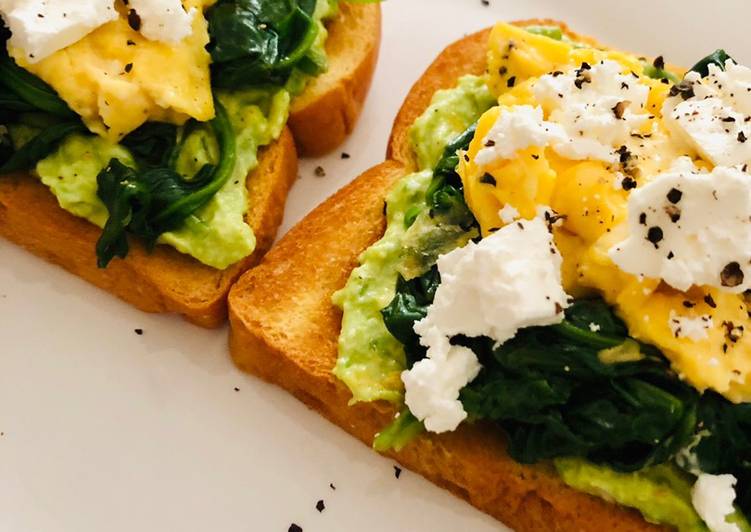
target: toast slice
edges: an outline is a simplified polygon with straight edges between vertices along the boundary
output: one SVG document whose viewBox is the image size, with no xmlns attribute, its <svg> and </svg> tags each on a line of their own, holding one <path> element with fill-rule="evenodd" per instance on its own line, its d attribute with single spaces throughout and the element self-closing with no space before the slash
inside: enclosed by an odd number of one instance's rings
<svg viewBox="0 0 751 532">
<path fill-rule="evenodd" d="M 318 153 L 337 146 L 352 129 L 361 109 L 374 71 L 380 40 L 380 6 L 376 4 L 342 4 L 340 13 L 329 25 L 328 50 L 331 68 L 312 82 L 295 102 L 290 112 L 289 126 L 278 139 L 259 153 L 259 166 L 248 175 L 249 209 L 246 219 L 256 235 L 257 245 L 252 255 L 224 270 L 211 268 L 167 246 L 159 246 L 150 254 L 137 242 L 131 242 L 131 251 L 125 260 L 115 259 L 105 270 L 96 267 L 95 246 L 101 230 L 85 220 L 74 216 L 59 207 L 55 198 L 39 181 L 28 175 L 3 176 L 0 180 L 0 235 L 26 248 L 33 253 L 62 267 L 144 311 L 179 313 L 193 323 L 206 327 L 217 327 L 227 319 L 226 298 L 230 287 L 242 272 L 255 265 L 272 244 L 282 219 L 287 194 L 297 175 L 297 148 L 303 153 Z"/>
<path fill-rule="evenodd" d="M 323 203 L 294 228 L 268 253 L 259 266 L 242 276 L 230 293 L 230 351 L 238 367 L 280 386 L 369 446 L 375 434 L 392 420 L 396 411 L 385 402 L 348 404 L 352 394 L 331 372 L 337 357 L 337 343 L 341 325 L 341 311 L 330 302 L 333 292 L 344 286 L 362 251 L 383 235 L 385 224 L 382 208 L 386 193 L 399 178 L 414 169 L 414 160 L 409 147 L 407 132 L 414 119 L 425 110 L 435 89 L 453 86 L 458 75 L 482 73 L 485 68 L 485 45 L 488 33 L 484 31 L 467 37 L 445 49 L 414 86 L 397 116 L 388 150 L 389 160 L 371 169 Z M 558 477 L 550 464 L 530 466 L 518 464 L 507 455 L 502 434 L 490 425 L 463 425 L 454 433 L 422 435 L 399 452 L 389 452 L 392 458 L 516 529 L 527 531 L 627 531 L 663 529 L 644 521 L 639 513 L 569 488 Z"/>
</svg>

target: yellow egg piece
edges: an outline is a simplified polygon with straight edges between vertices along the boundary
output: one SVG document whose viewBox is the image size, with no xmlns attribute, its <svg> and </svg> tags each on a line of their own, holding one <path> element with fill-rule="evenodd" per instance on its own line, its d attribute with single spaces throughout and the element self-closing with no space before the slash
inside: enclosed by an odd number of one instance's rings
<svg viewBox="0 0 751 532">
<path fill-rule="evenodd" d="M 209 69 L 210 57 L 205 48 L 209 41 L 207 22 L 202 12 L 214 0 L 184 0 L 185 9 L 196 8 L 191 35 L 176 44 L 148 40 L 128 25 L 125 6 L 118 2 L 119 18 L 100 27 L 79 41 L 34 64 L 25 63 L 21 53 L 10 51 L 20 65 L 52 86 L 66 103 L 81 117 L 90 130 L 113 141 L 117 141 L 147 121 L 160 121 L 181 124 L 191 118 L 204 122 L 214 117 L 214 111 Z"/>
<path fill-rule="evenodd" d="M 572 161 L 559 156 L 550 147 L 534 146 L 520 150 L 507 159 L 500 159 L 482 167 L 474 161 L 486 136 L 501 114 L 519 105 L 538 106 L 532 87 L 538 77 L 556 70 L 572 70 L 585 61 L 591 64 L 606 59 L 617 61 L 650 89 L 644 110 L 652 116 L 633 135 L 629 144 L 633 165 L 629 170 L 630 187 L 644 184 L 657 174 L 669 168 L 682 153 L 679 145 L 672 141 L 661 117 L 661 110 L 671 85 L 645 76 L 642 60 L 627 53 L 560 41 L 506 24 L 498 24 L 491 33 L 489 47 L 489 80 L 500 104 L 480 117 L 475 137 L 461 158 L 458 170 L 463 182 L 466 202 L 478 221 L 484 237 L 504 225 L 499 210 L 510 205 L 524 218 L 535 218 L 540 207 L 551 207 L 564 219 L 554 227 L 555 242 L 563 258 L 562 279 L 566 292 L 575 297 L 598 295 L 607 301 L 627 326 L 631 337 L 658 347 L 671 363 L 676 373 L 700 391 L 711 389 L 736 402 L 751 401 L 751 340 L 749 310 L 743 295 L 725 293 L 709 287 L 694 287 L 685 293 L 672 289 L 657 279 L 639 278 L 621 271 L 609 257 L 608 251 L 626 236 L 628 191 L 623 189 L 625 168 L 596 161 Z M 685 319 L 706 325 L 702 333 L 685 336 L 679 330 Z M 699 159 L 697 167 L 712 167 Z M 546 120 L 549 111 L 542 106 Z"/>
</svg>

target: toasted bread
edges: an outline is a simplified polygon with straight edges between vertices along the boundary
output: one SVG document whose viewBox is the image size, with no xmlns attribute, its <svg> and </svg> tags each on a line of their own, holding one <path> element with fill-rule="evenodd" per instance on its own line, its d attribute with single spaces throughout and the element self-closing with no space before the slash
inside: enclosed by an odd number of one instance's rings
<svg viewBox="0 0 751 532">
<path fill-rule="evenodd" d="M 340 14 L 330 23 L 327 44 L 331 68 L 312 82 L 294 103 L 290 113 L 289 126 L 278 139 L 259 153 L 259 166 L 248 176 L 249 208 L 246 218 L 256 235 L 257 245 L 252 255 L 224 270 L 211 268 L 167 246 L 159 246 L 150 254 L 137 242 L 131 242 L 131 251 L 125 260 L 116 259 L 105 269 L 96 268 L 95 245 L 101 230 L 82 219 L 75 217 L 59 207 L 55 198 L 39 181 L 28 175 L 3 176 L 0 180 L 0 235 L 110 292 L 144 311 L 180 313 L 192 322 L 205 327 L 217 327 L 226 320 L 226 297 L 230 287 L 242 272 L 255 265 L 272 244 L 282 219 L 287 194 L 297 175 L 297 154 L 295 144 L 304 153 L 316 153 L 339 144 L 351 130 L 362 106 L 375 66 L 380 39 L 380 7 L 376 4 L 362 5 L 342 3 Z"/>
<path fill-rule="evenodd" d="M 409 146 L 407 131 L 415 118 L 424 111 L 436 89 L 454 85 L 461 74 L 478 74 L 484 71 L 487 31 L 468 36 L 447 48 L 415 84 L 396 119 L 388 150 L 389 160 L 363 174 L 308 215 L 269 252 L 258 267 L 243 275 L 230 291 L 230 351 L 237 366 L 288 390 L 303 402 L 367 444 L 372 444 L 374 435 L 394 418 L 393 406 L 384 402 L 348 404 L 352 394 L 331 372 L 337 357 L 337 343 L 341 325 L 341 312 L 331 302 L 332 293 L 342 287 L 357 264 L 359 254 L 383 234 L 385 222 L 382 210 L 385 194 L 399 178 L 414 169 L 414 159 Z M 566 487 L 549 464 L 520 465 L 507 455 L 503 436 L 494 427 L 482 424 L 466 424 L 450 434 L 423 434 L 399 452 L 390 452 L 389 456 L 519 531 L 618 531 L 659 530 L 663 528 L 646 523 L 639 513 Z"/>
</svg>

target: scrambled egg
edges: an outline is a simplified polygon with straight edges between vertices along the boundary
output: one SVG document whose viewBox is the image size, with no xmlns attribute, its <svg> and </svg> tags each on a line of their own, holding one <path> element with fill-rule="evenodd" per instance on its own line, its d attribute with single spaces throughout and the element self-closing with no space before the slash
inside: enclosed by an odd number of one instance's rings
<svg viewBox="0 0 751 532">
<path fill-rule="evenodd" d="M 556 243 L 564 259 L 563 280 L 566 291 L 575 297 L 598 294 L 614 307 L 634 338 L 659 347 L 679 374 L 699 390 L 713 389 L 735 402 L 751 401 L 751 337 L 742 333 L 751 326 L 745 297 L 706 287 L 693 287 L 687 292 L 678 291 L 655 279 L 641 279 L 620 270 L 608 256 L 608 249 L 625 238 L 628 192 L 618 185 L 623 177 L 621 165 L 591 160 L 575 161 L 562 158 L 548 147 L 531 147 L 484 167 L 475 163 L 475 157 L 482 147 L 482 141 L 500 114 L 516 105 L 540 105 L 530 87 L 536 78 L 556 70 L 571 70 L 586 62 L 593 64 L 604 59 L 616 61 L 649 87 L 648 110 L 653 117 L 642 127 L 646 137 L 635 136 L 628 150 L 637 155 L 636 166 L 629 174 L 633 186 L 642 185 L 657 173 L 666 169 L 682 153 L 671 140 L 659 114 L 670 86 L 643 75 L 643 63 L 634 56 L 593 46 L 580 46 L 534 34 L 508 24 L 500 24 L 493 31 L 490 40 L 489 65 L 490 86 L 498 96 L 499 106 L 488 111 L 479 121 L 476 136 L 459 165 L 468 205 L 475 215 L 485 236 L 503 225 L 498 211 L 509 204 L 524 218 L 535 217 L 539 205 L 548 205 L 565 218 L 555 230 Z M 677 334 L 674 317 L 698 318 L 710 315 L 712 324 L 704 339 L 697 340 Z M 542 105 L 545 116 L 550 112 Z"/>
<path fill-rule="evenodd" d="M 151 41 L 129 26 L 126 7 L 118 1 L 119 18 L 102 26 L 74 44 L 34 64 L 29 64 L 19 50 L 10 50 L 17 63 L 52 86 L 76 113 L 80 115 L 90 130 L 116 142 L 148 120 L 182 124 L 191 117 L 201 121 L 210 120 L 214 115 L 209 69 L 210 57 L 205 48 L 209 41 L 207 22 L 201 13 L 215 0 L 183 0 L 186 11 L 195 6 L 197 12 L 194 17 L 192 34 L 176 44 Z"/>
</svg>

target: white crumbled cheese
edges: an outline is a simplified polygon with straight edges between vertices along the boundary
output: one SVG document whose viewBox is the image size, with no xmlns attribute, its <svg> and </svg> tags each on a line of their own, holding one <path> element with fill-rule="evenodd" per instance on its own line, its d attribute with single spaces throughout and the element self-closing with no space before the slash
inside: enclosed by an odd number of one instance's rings
<svg viewBox="0 0 751 532">
<path fill-rule="evenodd" d="M 708 329 L 713 328 L 713 322 L 711 316 L 707 315 L 702 315 L 694 317 L 678 315 L 674 310 L 671 310 L 668 321 L 668 324 L 674 337 L 679 338 L 687 338 L 697 342 L 708 338 Z"/>
<path fill-rule="evenodd" d="M 514 336 L 520 328 L 554 324 L 562 321 L 568 298 L 561 285 L 561 256 L 556 248 L 546 222 L 541 217 L 531 221 L 523 220 L 506 226 L 477 243 L 472 242 L 440 257 L 438 267 L 442 281 L 425 318 L 415 324 L 414 329 L 420 336 L 421 344 L 427 347 L 427 358 L 415 363 L 411 370 L 401 373 L 405 387 L 405 401 L 411 412 L 424 423 L 427 430 L 436 432 L 453 431 L 467 416 L 458 398 L 460 389 L 474 379 L 480 370 L 480 365 L 472 351 L 463 347 L 450 345 L 450 338 L 461 334 L 469 337 L 488 336 L 500 345 Z"/>
<path fill-rule="evenodd" d="M 736 512 L 733 503 L 736 497 L 735 486 L 738 480 L 731 474 L 715 475 L 702 473 L 698 477 L 692 489 L 692 504 L 711 532 L 740 532 L 740 527 L 734 523 L 727 522 L 726 518 Z"/>
<path fill-rule="evenodd" d="M 714 165 L 731 166 L 745 164 L 751 160 L 751 69 L 728 60 L 725 65 L 725 72 L 713 64 L 709 65 L 709 75 L 703 79 L 697 72 L 689 72 L 681 83 L 671 91 L 676 94 L 666 100 L 662 110 L 664 121 L 672 136 Z"/>
<path fill-rule="evenodd" d="M 631 74 L 621 74 L 623 67 L 615 61 L 605 60 L 591 66 L 585 63 L 578 69 L 566 73 L 556 72 L 542 76 L 535 83 L 533 89 L 535 96 L 548 113 L 548 120 L 561 125 L 567 134 L 565 140 L 552 143 L 552 148 L 561 156 L 575 160 L 593 159 L 613 163 L 619 160 L 618 149 L 630 140 L 630 135 L 647 121 L 646 102 L 650 89 Z"/>
<path fill-rule="evenodd" d="M 559 125 L 544 121 L 542 108 L 528 105 L 520 105 L 512 108 L 502 108 L 497 120 L 488 133 L 482 140 L 483 146 L 476 155 L 475 162 L 479 165 L 488 165 L 498 160 L 511 158 L 519 151 L 534 146 L 546 146 L 552 141 L 561 141 L 565 139 L 565 134 Z"/>
<path fill-rule="evenodd" d="M 506 204 L 499 212 L 499 216 L 501 220 L 504 224 L 508 224 L 520 218 L 520 214 L 518 210 L 510 204 Z"/>
<path fill-rule="evenodd" d="M 693 285 L 713 286 L 725 291 L 739 293 L 751 287 L 751 184 L 748 175 L 735 168 L 717 166 L 710 172 L 699 172 L 687 157 L 679 159 L 672 168 L 645 185 L 632 191 L 628 201 L 628 238 L 611 249 L 609 255 L 620 269 L 631 274 L 664 280 L 668 285 L 685 292 Z"/>
<path fill-rule="evenodd" d="M 180 0 L 129 0 L 129 7 L 137 13 L 141 21 L 140 33 L 147 39 L 170 43 L 177 43 L 192 33 L 192 21 L 196 10 L 192 7 L 187 13 L 184 9 Z"/>
<path fill-rule="evenodd" d="M 600 331 L 600 325 L 593 322 L 590 322 L 588 326 L 591 332 L 596 332 Z"/>
<path fill-rule="evenodd" d="M 0 0 L 0 13 L 11 32 L 8 46 L 22 50 L 28 62 L 35 63 L 64 48 L 78 41 L 97 28 L 119 16 L 114 6 L 114 0 Z"/>
</svg>

